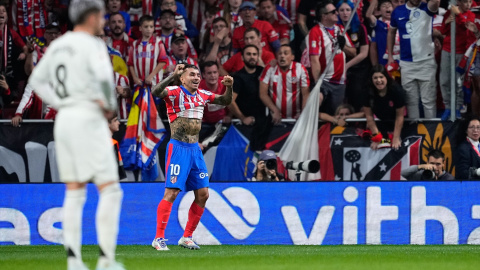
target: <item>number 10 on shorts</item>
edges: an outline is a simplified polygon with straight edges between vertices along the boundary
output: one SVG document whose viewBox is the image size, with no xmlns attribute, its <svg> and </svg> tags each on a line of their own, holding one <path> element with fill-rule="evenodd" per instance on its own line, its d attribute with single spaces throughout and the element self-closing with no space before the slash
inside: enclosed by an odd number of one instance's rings
<svg viewBox="0 0 480 270">
<path fill-rule="evenodd" d="M 176 164 L 170 164 L 170 175 L 177 175 L 177 177 L 180 173 L 180 165 Z"/>
</svg>

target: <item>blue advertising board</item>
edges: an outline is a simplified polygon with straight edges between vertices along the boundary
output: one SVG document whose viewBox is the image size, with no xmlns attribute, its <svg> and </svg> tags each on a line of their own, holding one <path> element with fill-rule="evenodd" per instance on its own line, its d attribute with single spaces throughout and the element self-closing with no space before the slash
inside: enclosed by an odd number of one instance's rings
<svg viewBox="0 0 480 270">
<path fill-rule="evenodd" d="M 235 245 L 252 244 L 319 245 L 366 244 L 480 244 L 480 182 L 455 181 L 447 182 L 297 182 L 267 183 L 263 182 L 237 183 L 211 183 L 209 198 L 203 218 L 193 236 L 199 244 L 228 244 Z M 0 188 L 0 244 L 37 245 L 62 243 L 61 230 L 62 208 L 64 189 L 63 184 L 2 184 Z M 124 194 L 118 244 L 150 244 L 155 235 L 157 205 L 163 196 L 164 183 L 123 183 Z M 188 210 L 193 200 L 193 193 L 181 192 L 175 201 L 165 235 L 175 243 L 181 237 L 187 220 Z M 98 196 L 94 185 L 89 184 L 83 219 L 83 244 L 96 244 L 95 223 L 95 213 Z"/>
</svg>

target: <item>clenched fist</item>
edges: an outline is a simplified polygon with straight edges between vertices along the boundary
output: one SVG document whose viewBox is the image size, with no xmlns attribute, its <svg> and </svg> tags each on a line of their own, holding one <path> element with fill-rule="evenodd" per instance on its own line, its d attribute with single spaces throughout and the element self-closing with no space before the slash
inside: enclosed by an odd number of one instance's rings
<svg viewBox="0 0 480 270">
<path fill-rule="evenodd" d="M 227 87 L 232 86 L 233 86 L 233 78 L 230 76 L 226 75 L 221 82 L 222 82 L 223 85 Z"/>
</svg>

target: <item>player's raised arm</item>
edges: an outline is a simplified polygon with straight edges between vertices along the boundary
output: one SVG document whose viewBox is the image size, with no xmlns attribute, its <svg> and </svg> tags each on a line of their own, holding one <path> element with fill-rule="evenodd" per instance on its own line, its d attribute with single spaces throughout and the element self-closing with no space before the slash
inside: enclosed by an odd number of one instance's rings
<svg viewBox="0 0 480 270">
<path fill-rule="evenodd" d="M 232 100 L 233 84 L 233 79 L 232 77 L 227 75 L 223 78 L 222 83 L 225 87 L 226 85 L 226 90 L 224 94 L 222 95 L 217 95 L 212 103 L 226 106 L 231 104 Z"/>
<path fill-rule="evenodd" d="M 182 64 L 177 64 L 174 71 L 168 77 L 163 80 L 152 89 L 152 95 L 162 98 L 166 97 L 167 96 L 167 92 L 166 87 L 176 78 L 180 77 L 185 71 L 184 65 Z"/>
</svg>

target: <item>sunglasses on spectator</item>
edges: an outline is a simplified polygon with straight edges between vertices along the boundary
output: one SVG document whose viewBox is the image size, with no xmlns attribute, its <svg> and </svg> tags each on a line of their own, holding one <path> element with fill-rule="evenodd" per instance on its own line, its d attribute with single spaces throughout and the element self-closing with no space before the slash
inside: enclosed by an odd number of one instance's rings
<svg viewBox="0 0 480 270">
<path fill-rule="evenodd" d="M 333 14 L 331 15 L 336 14 L 337 10 L 335 8 L 334 10 L 327 12 L 323 13 L 326 15 L 327 14 Z"/>
</svg>

